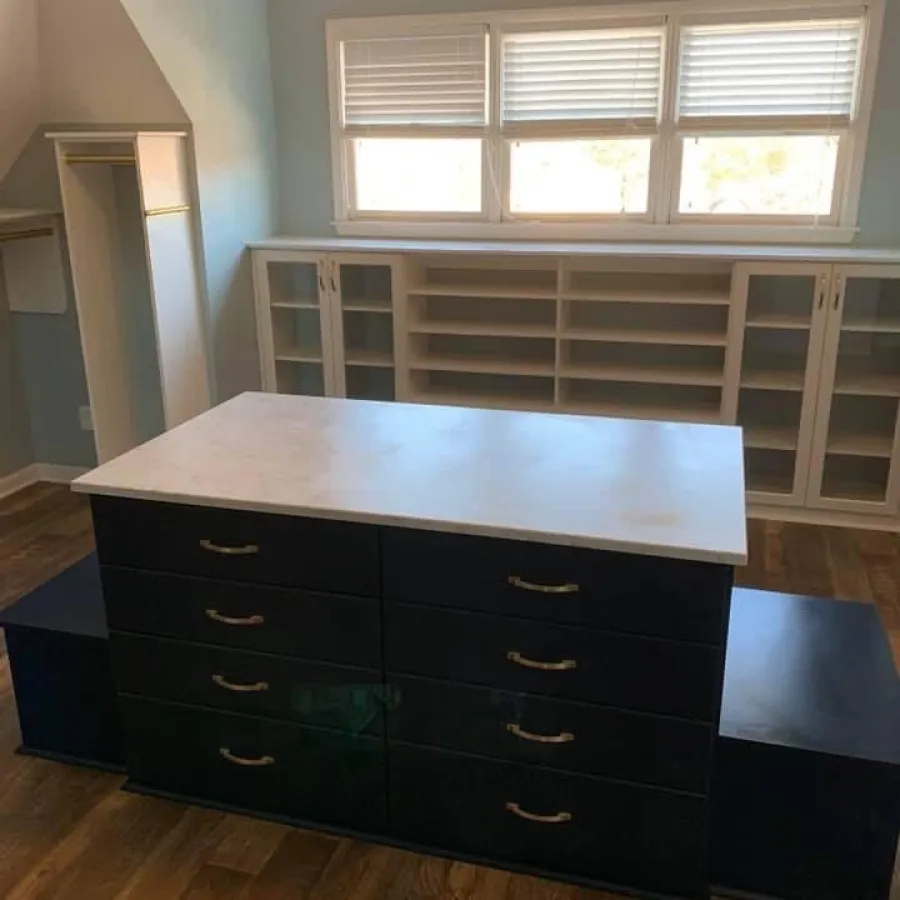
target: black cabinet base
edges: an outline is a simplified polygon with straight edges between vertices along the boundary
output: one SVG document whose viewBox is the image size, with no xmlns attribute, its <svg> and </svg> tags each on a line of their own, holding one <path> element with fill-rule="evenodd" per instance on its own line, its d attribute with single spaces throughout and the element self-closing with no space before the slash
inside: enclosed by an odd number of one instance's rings
<svg viewBox="0 0 900 900">
<path fill-rule="evenodd" d="M 150 787 L 128 780 L 121 789 L 135 794 L 153 797 L 234 814 L 243 815 L 290 826 L 397 848 L 411 852 L 541 878 L 551 881 L 613 893 L 625 897 L 635 897 L 644 900 L 683 900 L 675 895 L 632 888 L 517 864 L 505 860 L 499 861 L 472 854 L 447 851 L 439 848 L 377 834 L 339 827 L 331 824 L 311 821 L 273 813 L 265 813 L 200 797 L 191 797 Z"/>
</svg>

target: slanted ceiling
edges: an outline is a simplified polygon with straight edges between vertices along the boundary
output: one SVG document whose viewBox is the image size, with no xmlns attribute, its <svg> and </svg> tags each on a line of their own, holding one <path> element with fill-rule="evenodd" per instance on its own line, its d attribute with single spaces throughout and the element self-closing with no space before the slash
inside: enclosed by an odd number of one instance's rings
<svg viewBox="0 0 900 900">
<path fill-rule="evenodd" d="M 38 26 L 35 0 L 0 0 L 0 181 L 5 176 L 23 149 L 40 120 L 40 75 L 38 61 Z"/>
</svg>

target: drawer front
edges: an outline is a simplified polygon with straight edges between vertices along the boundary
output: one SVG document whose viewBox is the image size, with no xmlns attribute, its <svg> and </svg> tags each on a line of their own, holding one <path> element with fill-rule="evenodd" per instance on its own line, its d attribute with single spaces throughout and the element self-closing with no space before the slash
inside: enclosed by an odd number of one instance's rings
<svg viewBox="0 0 900 900">
<path fill-rule="evenodd" d="M 365 831 L 383 830 L 386 823 L 384 753 L 382 739 L 333 732 L 124 696 L 121 700 L 130 779 L 139 785 L 235 806 L 251 811 L 273 813 Z"/>
<path fill-rule="evenodd" d="M 391 744 L 388 751 L 391 789 L 390 814 L 395 837 L 455 851 L 673 895 L 707 898 L 705 866 L 708 808 L 704 798 L 420 748 Z"/>
<path fill-rule="evenodd" d="M 406 676 L 391 677 L 388 692 L 388 732 L 390 739 L 525 763 L 702 793 L 708 790 L 713 735 L 710 725 L 545 698 L 514 691 L 460 685 Z"/>
<path fill-rule="evenodd" d="M 386 529 L 382 532 L 384 595 L 390 599 L 489 612 L 718 645 L 723 642 L 732 578 L 731 567 L 669 559 L 421 531 Z"/>
<path fill-rule="evenodd" d="M 376 527 L 343 522 L 95 496 L 91 502 L 100 563 L 160 571 L 277 585 L 292 586 L 366 596 L 379 595 L 379 565 Z"/>
<path fill-rule="evenodd" d="M 110 641 L 114 674 L 119 692 L 245 714 L 271 717 L 313 726 L 326 727 L 352 734 L 382 735 L 384 729 L 381 671 L 338 666 L 128 634 L 113 632 Z"/>
<path fill-rule="evenodd" d="M 159 574 L 106 566 L 102 568 L 103 592 L 110 629 L 149 634 L 270 653 L 377 668 L 381 665 L 381 631 L 379 601 L 371 598 L 353 597 Z"/>
<path fill-rule="evenodd" d="M 462 613 L 398 603 L 385 603 L 385 662 L 389 674 L 407 674 L 482 685 L 711 722 L 716 720 L 722 673 L 721 651 L 717 648 L 593 631 L 471 613 Z"/>
</svg>

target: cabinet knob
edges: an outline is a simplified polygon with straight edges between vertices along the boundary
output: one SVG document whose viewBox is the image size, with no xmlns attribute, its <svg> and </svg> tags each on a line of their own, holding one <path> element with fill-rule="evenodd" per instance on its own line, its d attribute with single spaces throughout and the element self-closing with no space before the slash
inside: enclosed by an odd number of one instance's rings
<svg viewBox="0 0 900 900">
<path fill-rule="evenodd" d="M 250 693 L 266 691 L 270 688 L 266 681 L 261 681 L 251 684 L 239 684 L 229 681 L 223 676 L 219 674 L 212 674 L 212 680 L 217 686 L 230 691 L 240 693 Z"/>
<path fill-rule="evenodd" d="M 215 609 L 208 608 L 205 611 L 206 616 L 211 620 L 219 623 L 234 626 L 256 626 L 264 624 L 265 620 L 262 615 L 252 615 L 248 617 L 238 618 L 230 617 L 222 615 Z"/>
<path fill-rule="evenodd" d="M 504 805 L 508 811 L 521 818 L 533 822 L 544 824 L 557 824 L 569 822 L 572 818 L 572 814 L 564 811 L 551 815 L 542 815 L 529 812 L 521 808 L 520 804 L 513 802 L 508 802 Z"/>
<path fill-rule="evenodd" d="M 203 539 L 199 542 L 202 549 L 221 555 L 230 556 L 242 556 L 259 554 L 259 546 L 255 544 L 248 544 L 240 546 L 226 546 L 215 543 L 208 539 Z"/>
</svg>

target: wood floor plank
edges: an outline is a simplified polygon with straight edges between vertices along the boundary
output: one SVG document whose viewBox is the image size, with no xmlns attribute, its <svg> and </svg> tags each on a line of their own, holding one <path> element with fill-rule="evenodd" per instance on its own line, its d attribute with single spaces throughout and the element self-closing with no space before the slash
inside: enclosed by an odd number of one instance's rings
<svg viewBox="0 0 900 900">
<path fill-rule="evenodd" d="M 276 850 L 259 873 L 247 884 L 240 896 L 240 900 L 282 900 L 288 896 L 293 900 L 304 900 L 318 880 L 340 843 L 339 839 L 321 833 L 302 830 L 293 830 L 286 834 Z"/>
<path fill-rule="evenodd" d="M 238 897 L 246 885 L 251 876 L 246 873 L 211 865 L 204 865 L 195 875 L 190 884 L 180 896 L 179 900 L 231 900 Z M 157 895 L 161 897 L 173 897 L 176 895 Z"/>
<path fill-rule="evenodd" d="M 289 826 L 239 815 L 226 815 L 217 827 L 217 843 L 207 861 L 212 865 L 243 872 L 252 875 L 258 875 L 269 861 L 285 837 L 290 831 Z"/>
</svg>

